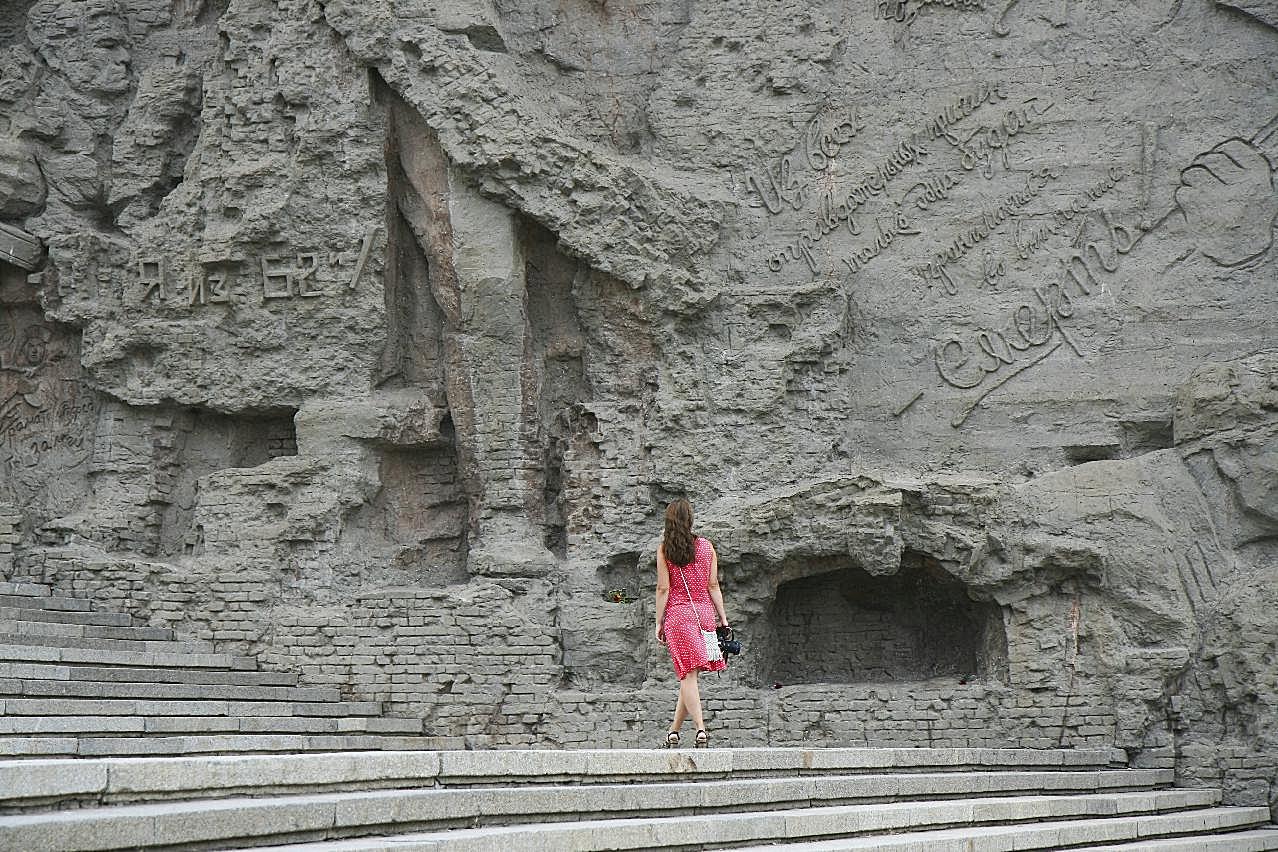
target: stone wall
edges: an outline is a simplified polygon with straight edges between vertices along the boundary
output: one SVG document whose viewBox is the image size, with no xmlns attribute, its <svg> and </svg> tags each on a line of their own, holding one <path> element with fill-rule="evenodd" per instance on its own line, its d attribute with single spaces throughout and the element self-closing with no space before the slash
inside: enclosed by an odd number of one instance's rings
<svg viewBox="0 0 1278 852">
<path fill-rule="evenodd" d="M 32 275 L 0 261 L 0 574 L 43 581 L 373 700 L 479 745 L 646 745 L 660 738 L 675 694 L 667 654 L 653 636 L 653 556 L 665 503 L 687 494 L 718 551 L 728 609 L 747 652 L 705 690 L 719 742 L 1119 746 L 1136 762 L 1223 784 L 1230 802 L 1277 802 L 1278 376 L 1274 165 L 1278 163 L 1278 18 L 1255 3 L 1209 0 L 1172 4 L 879 2 L 390 0 L 26 0 L 0 11 L 0 221 L 41 238 L 48 258 Z"/>
</svg>

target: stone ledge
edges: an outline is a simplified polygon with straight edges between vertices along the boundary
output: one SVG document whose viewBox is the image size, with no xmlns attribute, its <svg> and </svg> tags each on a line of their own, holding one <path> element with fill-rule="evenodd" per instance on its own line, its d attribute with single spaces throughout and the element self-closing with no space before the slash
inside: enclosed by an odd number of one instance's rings
<svg viewBox="0 0 1278 852">
<path fill-rule="evenodd" d="M 211 643 L 191 640 L 154 639 L 143 636 L 120 638 L 63 635 L 46 629 L 36 632 L 6 630 L 6 624 L 0 623 L 0 645 L 77 649 L 89 651 L 170 654 L 215 654 Z M 128 628 L 135 630 L 142 628 Z"/>
<path fill-rule="evenodd" d="M 1208 820 L 1229 832 L 1221 835 L 1204 835 L 1079 848 L 1077 852 L 1204 852 L 1211 849 L 1226 852 L 1250 852 L 1278 849 L 1278 829 L 1230 830 L 1232 826 L 1248 825 L 1262 808 L 1220 808 L 1210 811 L 1136 817 L 1123 820 L 1074 820 L 1025 825 L 949 829 L 871 837 L 739 848 L 738 852 L 852 852 L 859 850 L 891 852 L 917 852 L 922 849 L 1053 849 L 1097 839 L 1118 841 L 1200 830 Z M 395 845 L 395 850 L 437 848 Z M 279 850 L 301 850 L 307 847 L 283 847 Z M 342 846 L 332 846 L 333 852 L 344 851 Z M 364 846 L 365 851 L 382 847 Z"/>
<path fill-rule="evenodd" d="M 51 590 L 48 585 L 25 582 L 0 582 L 0 595 L 7 596 L 36 597 L 47 597 L 51 595 Z"/>
<path fill-rule="evenodd" d="M 103 626 L 41 620 L 26 621 L 22 620 L 0 618 L 0 634 L 21 634 L 26 642 L 35 636 L 56 636 L 87 639 L 98 639 L 130 641 L 175 641 L 174 631 L 170 628 L 119 626 Z"/>
<path fill-rule="evenodd" d="M 17 717 L 47 717 L 70 716 L 88 717 L 111 716 L 176 716 L 197 717 L 202 716 L 263 717 L 288 716 L 317 717 L 353 716 L 375 716 L 381 713 L 381 705 L 376 702 L 306 702 L 287 697 L 257 701 L 206 698 L 167 700 L 144 697 L 116 698 L 7 698 L 0 698 L 0 716 Z"/>
<path fill-rule="evenodd" d="M 1054 750 L 958 748 L 840 748 L 818 749 L 773 748 L 733 748 L 691 752 L 683 750 L 672 753 L 647 749 L 485 751 L 448 752 L 442 757 L 441 776 L 452 781 L 476 777 L 530 778 L 539 776 L 624 777 L 642 773 L 805 771 L 821 771 L 926 768 L 1099 767 L 1122 765 L 1121 752 L 1109 749 Z"/>
<path fill-rule="evenodd" d="M 253 789 L 264 795 L 307 787 L 331 787 L 377 781 L 380 786 L 433 787 L 456 783 L 440 778 L 448 752 L 370 752 L 272 757 L 236 756 L 197 759 L 181 758 L 78 760 L 36 760 L 0 762 L 0 803 L 89 792 L 111 799 L 129 795 L 155 794 L 210 797 L 235 795 L 237 791 Z M 968 771 L 801 775 L 792 769 L 768 781 L 792 787 L 791 796 L 834 799 L 870 799 L 1039 791 L 1066 792 L 1152 788 L 1172 784 L 1171 770 L 1053 771 Z M 637 766 L 627 781 L 659 781 L 665 779 L 709 780 L 724 777 L 717 767 L 700 768 L 692 761 L 668 761 L 664 772 L 656 765 L 648 776 Z M 96 777 L 101 768 L 108 772 L 103 784 L 86 791 L 83 776 Z M 508 781 L 510 774 L 471 779 L 482 786 Z M 65 791 L 59 788 L 59 779 L 66 779 Z M 593 780 L 587 777 L 576 777 L 585 784 Z"/>
<path fill-rule="evenodd" d="M 921 827 L 1143 814 L 1212 806 L 1219 801 L 1219 790 L 1183 790 L 1051 796 L 1022 796 L 812 807 L 810 803 L 826 801 L 821 783 L 799 778 L 789 782 L 766 779 L 685 784 L 613 785 L 518 789 L 387 791 L 311 795 L 260 799 L 239 798 L 87 809 L 57 813 L 0 817 L 0 848 L 72 850 L 227 842 L 249 837 L 280 838 L 315 832 L 328 836 L 377 831 L 393 825 L 446 827 L 476 820 L 530 822 L 557 816 L 575 821 L 543 825 L 447 832 L 451 848 L 463 849 L 487 831 L 505 835 L 535 833 L 527 839 L 555 848 L 583 848 L 572 838 L 606 832 L 615 848 L 679 846 L 890 831 Z M 797 809 L 687 816 L 675 819 L 636 818 L 575 820 L 582 815 L 647 812 L 669 814 L 672 801 L 682 801 L 682 809 L 801 806 Z"/>
<path fill-rule="evenodd" d="M 169 736 L 26 737 L 0 738 L 0 757 L 94 757 L 212 755 L 267 753 L 292 754 L 302 752 L 435 750 L 443 748 L 462 748 L 465 744 L 461 737 L 429 736 L 401 736 L 370 733 L 311 735 L 261 733 L 257 734 L 236 734 Z"/>
<path fill-rule="evenodd" d="M 44 698 L 150 700 L 226 700 L 234 702 L 298 702 L 304 704 L 327 704 L 340 701 L 340 690 L 327 687 L 276 686 L 227 683 L 162 683 L 139 681 L 124 682 L 116 681 L 28 679 L 0 678 L 0 697 L 39 696 Z"/>
<path fill-rule="evenodd" d="M 52 610 L 20 606 L 6 605 L 0 607 L 0 618 L 27 622 L 34 621 L 92 626 L 127 627 L 132 624 L 132 617 L 123 613 Z"/>
<path fill-rule="evenodd" d="M 22 607 L 71 612 L 88 612 L 92 610 L 92 604 L 89 600 L 81 598 L 52 596 L 35 596 L 17 592 L 10 594 L 0 592 L 0 606 L 13 607 Z"/>
<path fill-rule="evenodd" d="M 1144 841 L 1139 843 L 1085 847 L 1077 852 L 1215 852 L 1265 852 L 1269 850 L 1278 850 L 1278 827 L 1232 831 L 1222 835 L 1183 837 Z"/>
</svg>

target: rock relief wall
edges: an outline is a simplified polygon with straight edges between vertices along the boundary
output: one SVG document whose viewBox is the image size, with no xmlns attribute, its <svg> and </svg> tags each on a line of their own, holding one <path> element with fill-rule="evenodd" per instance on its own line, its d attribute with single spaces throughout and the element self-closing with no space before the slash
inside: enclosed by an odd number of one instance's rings
<svg viewBox="0 0 1278 852">
<path fill-rule="evenodd" d="M 1278 15 L 1263 2 L 1003 0 L 765 3 L 748 0 L 452 0 L 23 0 L 0 11 L 0 220 L 42 239 L 48 258 L 34 271 L 0 263 L 0 568 L 81 592 L 426 719 L 432 730 L 480 744 L 643 745 L 659 736 L 670 699 L 668 660 L 651 636 L 651 558 L 665 501 L 688 494 L 720 552 L 726 595 L 748 653 L 708 690 L 713 718 L 735 743 L 1114 744 L 1138 761 L 1224 784 L 1233 802 L 1276 802 L 1278 578 L 1278 291 L 1273 229 L 1278 209 Z"/>
</svg>

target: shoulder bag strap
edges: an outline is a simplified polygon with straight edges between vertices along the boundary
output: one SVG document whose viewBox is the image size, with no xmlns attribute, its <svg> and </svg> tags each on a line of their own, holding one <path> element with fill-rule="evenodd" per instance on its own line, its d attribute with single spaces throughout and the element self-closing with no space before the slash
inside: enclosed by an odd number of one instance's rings
<svg viewBox="0 0 1278 852">
<path fill-rule="evenodd" d="M 685 566 L 680 568 L 681 579 L 684 585 L 689 598 L 690 603 L 698 620 L 698 629 L 702 631 L 699 612 L 696 607 L 691 594 L 686 578 L 686 573 L 684 569 Z M 694 561 L 695 559 L 695 548 L 694 550 Z"/>
</svg>

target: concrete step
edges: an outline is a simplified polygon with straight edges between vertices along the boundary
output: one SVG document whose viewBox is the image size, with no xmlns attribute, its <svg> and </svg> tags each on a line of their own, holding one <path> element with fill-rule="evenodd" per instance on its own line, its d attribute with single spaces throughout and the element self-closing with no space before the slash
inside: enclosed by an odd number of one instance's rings
<svg viewBox="0 0 1278 852">
<path fill-rule="evenodd" d="M 51 589 L 48 585 L 25 582 L 0 582 L 0 595 L 15 597 L 51 597 Z"/>
<path fill-rule="evenodd" d="M 120 716 L 164 717 L 168 716 L 299 717 L 376 716 L 382 712 L 382 704 L 374 702 L 350 702 L 316 703 L 285 701 L 170 700 L 130 699 L 2 698 L 0 702 L 0 717 Z"/>
<path fill-rule="evenodd" d="M 915 852 L 1002 852 L 1006 850 L 1059 849 L 1068 847 L 1079 852 L 1096 852 L 1100 850 L 1173 850 L 1187 852 L 1263 850 L 1277 847 L 1254 844 L 1275 832 L 1268 829 L 1246 829 L 1265 808 L 1213 808 L 1168 814 L 1127 817 L 1123 819 L 1087 819 L 1001 826 L 964 828 L 834 840 L 737 847 L 737 852 Z M 1118 839 L 1133 838 L 1133 842 L 1101 846 L 1079 846 L 1101 838 Z M 355 848 L 368 850 L 389 848 L 384 846 L 349 847 L 344 844 L 333 844 L 326 848 L 338 852 L 350 852 Z M 396 850 L 427 849 L 436 847 L 395 845 Z M 1191 833 L 1191 836 L 1162 839 L 1137 839 Z M 306 847 L 271 847 L 275 852 Z M 1209 831 L 1223 832 L 1219 834 L 1203 834 Z"/>
<path fill-rule="evenodd" d="M 0 678 L 19 678 L 25 680 L 79 681 L 98 681 L 108 683 L 199 683 L 244 686 L 297 686 L 297 673 L 290 672 L 227 671 L 223 669 L 185 669 L 114 666 L 68 665 L 0 661 Z"/>
<path fill-rule="evenodd" d="M 0 643 L 0 662 L 32 662 L 36 663 L 101 665 L 132 667 L 189 669 L 196 668 L 230 669 L 247 671 L 257 669 L 256 658 L 214 653 L 187 653 L 160 651 L 101 650 L 91 648 L 72 648 Z"/>
<path fill-rule="evenodd" d="M 67 757 L 214 755 L 385 750 L 389 751 L 451 749 L 466 748 L 462 737 L 422 736 L 402 736 L 367 734 L 334 735 L 256 734 L 257 735 L 82 737 L 18 737 L 0 738 L 0 758 Z"/>
<path fill-rule="evenodd" d="M 547 782 L 570 779 L 576 782 L 627 780 L 637 778 L 677 777 L 685 773 L 684 765 L 690 763 L 705 777 L 749 777 L 767 774 L 803 774 L 908 771 L 1016 769 L 1094 769 L 1125 766 L 1125 753 L 1115 749 L 1070 749 L 1058 750 L 967 748 L 726 748 L 722 749 L 665 751 L 653 749 L 474 751 L 442 755 L 441 777 L 446 783 Z"/>
<path fill-rule="evenodd" d="M 241 795 L 266 796 L 325 790 L 394 788 L 405 791 L 415 788 L 440 788 L 440 755 L 425 752 L 352 754 L 348 755 L 306 755 L 281 758 L 237 757 L 206 759 L 0 761 L 0 807 L 11 808 L 29 799 L 68 799 L 90 793 L 97 803 L 139 800 L 143 798 L 218 798 Z M 628 798 L 629 807 L 658 811 L 670 808 L 661 796 L 675 796 L 674 802 L 699 792 L 697 807 L 784 806 L 817 801 L 833 802 L 874 801 L 1035 792 L 1068 793 L 1147 789 L 1170 785 L 1172 770 L 1131 770 L 872 774 L 702 781 L 695 767 L 687 767 L 685 777 L 676 782 L 649 782 Z M 593 786 L 529 785 L 519 788 L 449 787 L 457 790 L 504 789 L 508 795 L 529 796 L 532 790 L 579 791 Z M 541 804 L 547 797 L 539 793 L 534 799 Z M 592 785 L 599 790 L 617 785 Z"/>
<path fill-rule="evenodd" d="M 247 702 L 266 702 L 283 701 L 315 705 L 340 701 L 340 692 L 337 688 L 224 684 L 129 682 L 112 682 L 6 678 L 0 677 L 0 697 L 44 696 L 53 698 L 187 700 L 227 700 Z"/>
<path fill-rule="evenodd" d="M 60 635 L 46 632 L 30 633 L 16 633 L 0 632 L 0 646 L 27 646 L 57 648 L 73 648 L 90 650 L 190 654 L 207 654 L 216 653 L 210 643 L 197 641 L 179 641 L 171 639 L 154 640 L 140 637 L 121 639 Z"/>
<path fill-rule="evenodd" d="M 132 618 L 128 614 L 112 612 L 94 612 L 41 609 L 19 606 L 0 606 L 0 619 L 20 621 L 39 621 L 43 622 L 125 627 L 132 624 Z"/>
<path fill-rule="evenodd" d="M 825 841 L 787 843 L 783 838 L 813 833 L 814 827 L 802 821 L 802 812 L 779 812 L 769 815 L 743 814 L 719 817 L 597 821 L 563 825 L 517 826 L 410 834 L 318 843 L 242 847 L 273 852 L 498 852 L 532 842 L 563 852 L 600 849 L 732 848 L 742 852 L 833 852 L 839 850 L 898 852 L 1002 852 L 1006 850 L 1059 849 L 1099 836 L 1133 837 L 1215 830 L 1251 824 L 1263 808 L 1217 808 L 1158 815 L 1125 815 L 1120 819 L 1081 818 L 1043 822 L 1036 825 L 980 825 L 929 831 L 896 830 L 894 824 L 908 825 L 909 818 L 861 820 L 854 816 L 831 833 L 858 831 L 864 836 Z M 760 847 L 752 844 L 764 835 L 781 841 Z M 1015 805 L 1004 816 L 1015 817 Z"/>
<path fill-rule="evenodd" d="M 189 715 L 103 716 L 41 716 L 0 716 L 0 736 L 74 735 L 88 737 L 122 733 L 179 735 L 234 734 L 332 734 L 363 733 L 417 735 L 422 734 L 422 720 L 390 717 L 256 716 L 193 716 Z"/>
<path fill-rule="evenodd" d="M 350 848 L 508 850 L 512 848 L 597 849 L 605 837 L 607 849 L 685 848 L 941 827 L 989 825 L 1004 822 L 1085 819 L 1101 815 L 1125 818 L 1105 821 L 1126 824 L 1145 814 L 1210 807 L 1220 799 L 1218 790 L 1184 790 L 1048 796 L 1016 796 L 809 807 L 742 813 L 719 813 L 657 818 L 580 819 L 581 815 L 631 813 L 647 804 L 667 813 L 678 807 L 688 813 L 741 798 L 719 792 L 753 783 L 765 800 L 768 781 L 665 785 L 605 785 L 528 789 L 384 791 L 324 794 L 261 799 L 237 798 L 95 808 L 0 817 L 0 848 L 86 850 L 206 844 L 240 844 L 245 837 L 274 842 L 297 836 L 326 842 L 303 848 L 332 850 L 343 847 L 328 838 L 425 827 L 534 819 L 536 823 L 429 832 L 413 838 L 398 837 L 359 842 Z M 1236 825 L 1255 824 L 1266 808 L 1229 809 Z M 1207 824 L 1200 812 L 1186 816 L 1185 826 Z M 544 824 L 547 815 L 566 820 Z"/>
<path fill-rule="evenodd" d="M 215 683 L 248 686 L 297 686 L 297 675 L 292 672 L 227 671 L 223 669 L 192 669 L 150 668 L 143 666 L 101 666 L 72 664 L 9 662 L 0 660 L 0 678 L 21 678 L 25 680 L 57 680 L 62 681 L 79 680 L 129 683 Z"/>
<path fill-rule="evenodd" d="M 168 628 L 120 626 L 100 626 L 58 622 L 0 619 L 0 634 L 20 635 L 24 637 L 33 636 L 46 636 L 137 641 L 175 641 L 175 632 Z"/>
<path fill-rule="evenodd" d="M 1271 825 L 1262 828 L 1224 833 L 1220 834 L 1138 841 L 1130 843 L 1085 847 L 1078 852 L 1216 852 L 1265 852 L 1278 849 L 1278 825 Z"/>
<path fill-rule="evenodd" d="M 20 594 L 8 594 L 0 593 L 0 607 L 14 607 L 66 611 L 88 612 L 92 610 L 92 603 L 88 599 L 53 596 L 39 596 Z"/>
</svg>

